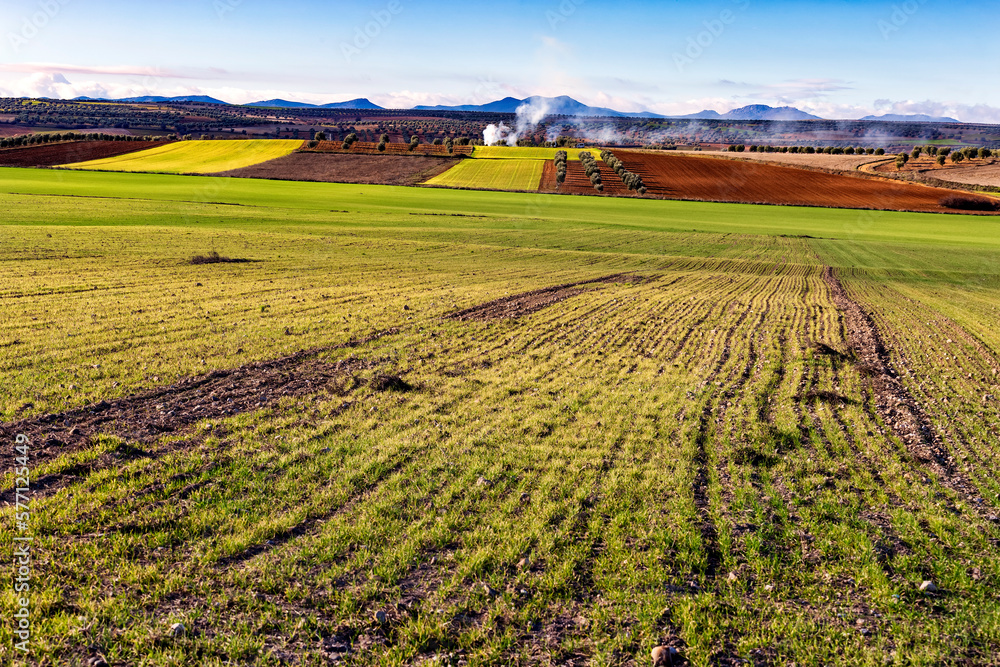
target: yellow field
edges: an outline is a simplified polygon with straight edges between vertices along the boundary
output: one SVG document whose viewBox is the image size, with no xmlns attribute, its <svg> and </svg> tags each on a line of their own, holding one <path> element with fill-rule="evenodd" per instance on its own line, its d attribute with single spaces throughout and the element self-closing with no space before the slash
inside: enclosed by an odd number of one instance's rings
<svg viewBox="0 0 1000 667">
<path fill-rule="evenodd" d="M 303 142 L 299 140 L 200 140 L 178 142 L 116 157 L 61 165 L 66 168 L 108 171 L 170 173 L 209 174 L 250 166 L 288 155 L 301 146 Z"/>
<path fill-rule="evenodd" d="M 464 160 L 449 170 L 429 180 L 424 184 L 462 188 L 477 188 L 507 190 L 519 190 L 536 191 L 539 187 L 544 164 L 544 159 L 510 159 Z"/>
<path fill-rule="evenodd" d="M 515 159 L 524 160 L 528 159 L 541 160 L 549 160 L 554 159 L 555 153 L 561 150 L 567 151 L 568 160 L 578 160 L 579 153 L 583 151 L 590 151 L 597 158 L 601 149 L 596 147 L 580 149 L 574 148 L 517 147 L 499 146 L 477 146 L 474 151 L 472 157 L 477 158 L 500 159 Z"/>
</svg>

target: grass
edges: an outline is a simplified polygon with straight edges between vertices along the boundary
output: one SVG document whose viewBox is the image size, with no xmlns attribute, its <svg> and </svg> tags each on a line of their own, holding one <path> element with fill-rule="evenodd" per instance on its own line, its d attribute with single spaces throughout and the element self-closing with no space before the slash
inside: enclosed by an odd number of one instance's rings
<svg viewBox="0 0 1000 667">
<path fill-rule="evenodd" d="M 424 184 L 456 188 L 477 188 L 507 190 L 536 191 L 540 183 L 544 161 L 533 159 L 517 160 L 464 160 L 441 174 L 429 180 Z"/>
<path fill-rule="evenodd" d="M 303 142 L 299 140 L 199 140 L 178 142 L 116 157 L 61 165 L 65 168 L 104 171 L 162 173 L 210 174 L 249 166 L 288 155 L 301 146 Z"/>
<path fill-rule="evenodd" d="M 678 646 L 690 664 L 991 665 L 1000 649 L 1000 526 L 985 518 L 999 507 L 997 473 L 997 388 L 1000 227 L 982 218 L 206 178 L 0 169 L 0 201 L 5 211 L 0 258 L 0 407 L 4 422 L 130 395 L 202 373 L 395 331 L 376 340 L 318 352 L 315 361 L 357 369 L 300 398 L 273 396 L 250 412 L 218 417 L 138 443 L 108 433 L 62 455 L 33 460 L 33 664 L 86 663 L 96 650 L 112 664 L 312 664 L 405 665 L 437 657 L 442 664 L 647 664 L 654 645 Z M 975 493 L 959 494 L 899 440 L 878 413 L 864 372 L 848 355 L 840 314 L 821 273 L 833 266 L 852 296 L 872 311 L 902 381 L 928 410 Z M 584 285 L 579 293 L 521 319 L 458 323 L 446 314 L 507 295 L 624 272 L 648 279 Z M 208 248 L 254 262 L 190 265 L 189 259 Z M 10 624 L 0 629 L 0 648 L 12 662 Z M 0 523 L 3 540 L 14 535 L 8 506 Z M 916 589 L 931 578 L 943 591 L 931 597 Z"/>
<path fill-rule="evenodd" d="M 514 159 L 523 160 L 527 159 L 542 160 L 549 160 L 554 159 L 555 153 L 561 150 L 566 151 L 568 160 L 578 160 L 580 151 L 590 151 L 596 158 L 600 152 L 600 148 L 586 148 L 582 149 L 570 148 L 520 147 L 496 146 L 477 146 L 474 151 L 472 157 L 476 158 L 499 159 Z"/>
</svg>

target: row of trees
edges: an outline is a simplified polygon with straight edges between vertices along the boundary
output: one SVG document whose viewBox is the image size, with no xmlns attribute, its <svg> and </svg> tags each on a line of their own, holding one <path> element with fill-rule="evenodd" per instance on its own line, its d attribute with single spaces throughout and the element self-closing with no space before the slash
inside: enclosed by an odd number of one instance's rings
<svg viewBox="0 0 1000 667">
<path fill-rule="evenodd" d="M 827 154 L 844 155 L 884 155 L 886 151 L 882 148 L 862 147 L 841 147 L 785 146 L 755 145 L 747 146 L 743 144 L 731 144 L 728 148 L 728 152 L 742 152 L 781 153 Z"/>
<path fill-rule="evenodd" d="M 554 161 L 556 169 L 556 176 L 557 184 L 560 185 L 564 183 L 566 175 L 568 155 L 566 151 L 560 150 L 555 153 Z"/>
<path fill-rule="evenodd" d="M 645 194 L 647 190 L 640 176 L 626 169 L 623 163 L 610 151 L 606 149 L 601 152 L 601 159 L 611 168 L 616 172 L 626 186 L 628 190 L 635 191 L 641 194 Z"/>
<path fill-rule="evenodd" d="M 86 133 L 67 132 L 63 133 L 37 133 L 22 135 L 0 139 L 0 148 L 10 148 L 68 141 L 140 141 L 173 140 L 177 139 L 177 135 L 161 136 L 155 136 L 115 135 L 103 133 Z"/>
<path fill-rule="evenodd" d="M 915 146 L 911 152 L 911 157 L 915 159 L 920 157 L 924 153 L 932 157 L 946 157 L 950 155 L 953 161 L 959 162 L 965 159 L 983 159 L 1000 155 L 1000 151 L 996 151 L 983 147 L 978 148 L 974 147 L 967 147 L 953 152 L 950 147 L 945 147 L 927 146 L 923 147 Z M 955 159 L 959 155 L 962 157 Z"/>
<path fill-rule="evenodd" d="M 603 192 L 603 185 L 601 179 L 600 169 L 592 154 L 588 151 L 582 151 L 579 155 L 579 159 L 583 165 L 587 176 L 597 192 Z"/>
</svg>

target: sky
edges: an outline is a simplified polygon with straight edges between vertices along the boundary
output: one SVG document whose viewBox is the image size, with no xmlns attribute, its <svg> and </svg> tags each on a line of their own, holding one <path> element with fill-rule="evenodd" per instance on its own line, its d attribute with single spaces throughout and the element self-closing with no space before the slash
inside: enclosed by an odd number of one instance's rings
<svg viewBox="0 0 1000 667">
<path fill-rule="evenodd" d="M 419 104 L 480 104 L 507 97 L 568 95 L 589 105 L 676 115 L 711 109 L 721 113 L 750 104 L 793 106 L 825 118 L 857 118 L 868 115 L 924 113 L 972 122 L 1000 123 L 1000 41 L 996 37 L 996 3 L 935 0 L 860 1 L 670 0 L 557 0 L 476 2 L 409 0 L 375 0 L 355 2 L 296 0 L 0 0 L 0 96 L 99 97 L 205 94 L 234 104 L 276 98 L 315 103 L 337 102 L 362 97 L 389 108 L 406 108 Z"/>
</svg>

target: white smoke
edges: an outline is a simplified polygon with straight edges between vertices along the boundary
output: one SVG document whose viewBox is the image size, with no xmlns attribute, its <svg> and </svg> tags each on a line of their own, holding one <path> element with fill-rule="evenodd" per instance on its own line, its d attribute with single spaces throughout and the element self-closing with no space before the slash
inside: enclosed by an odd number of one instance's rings
<svg viewBox="0 0 1000 667">
<path fill-rule="evenodd" d="M 502 121 L 499 125 L 489 124 L 484 131 L 484 143 L 490 146 L 504 141 L 508 146 L 516 146 L 519 139 L 526 134 L 534 131 L 538 124 L 550 113 L 551 105 L 549 101 L 543 98 L 530 98 L 517 107 L 516 112 L 515 128 L 507 127 Z"/>
<path fill-rule="evenodd" d="M 485 145 L 490 146 L 496 145 L 501 142 L 505 141 L 512 129 L 501 121 L 499 125 L 489 124 L 485 129 L 483 133 Z"/>
</svg>

